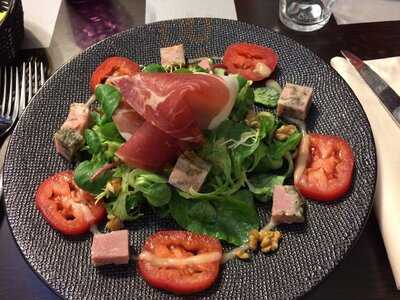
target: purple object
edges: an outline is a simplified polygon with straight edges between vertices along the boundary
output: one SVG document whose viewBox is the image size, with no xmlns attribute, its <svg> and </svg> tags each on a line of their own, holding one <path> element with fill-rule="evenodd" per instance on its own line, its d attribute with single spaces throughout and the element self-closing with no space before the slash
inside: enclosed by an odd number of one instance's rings
<svg viewBox="0 0 400 300">
<path fill-rule="evenodd" d="M 68 0 L 70 12 L 71 24 L 73 31 L 75 41 L 78 46 L 83 49 L 109 36 L 122 31 L 128 27 L 129 22 L 129 18 L 115 2 L 108 0 Z"/>
</svg>

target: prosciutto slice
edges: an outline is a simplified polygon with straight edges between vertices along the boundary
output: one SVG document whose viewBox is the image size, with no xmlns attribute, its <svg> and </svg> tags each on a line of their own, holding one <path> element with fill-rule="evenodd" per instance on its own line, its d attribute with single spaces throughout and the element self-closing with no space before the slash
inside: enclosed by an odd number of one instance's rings
<svg viewBox="0 0 400 300">
<path fill-rule="evenodd" d="M 165 133 L 185 142 L 200 143 L 204 140 L 201 129 L 212 129 L 218 126 L 223 120 L 227 118 L 233 107 L 238 88 L 236 77 L 230 77 L 222 78 L 214 75 L 204 74 L 162 73 L 139 73 L 132 76 L 125 76 L 112 79 L 113 84 L 119 88 L 123 96 L 124 101 L 128 104 L 147 121 Z"/>
<path fill-rule="evenodd" d="M 124 101 L 122 101 L 117 109 L 113 114 L 112 118 L 117 128 L 121 135 L 125 140 L 129 140 L 138 128 L 142 126 L 145 121 L 131 106 Z"/>
<path fill-rule="evenodd" d="M 135 132 L 130 139 L 121 146 L 115 154 L 125 163 L 132 168 L 138 168 L 153 171 L 159 171 L 169 163 L 173 164 L 185 148 L 185 144 L 180 142 L 175 138 L 165 133 L 148 122 L 144 122 Z"/>
</svg>

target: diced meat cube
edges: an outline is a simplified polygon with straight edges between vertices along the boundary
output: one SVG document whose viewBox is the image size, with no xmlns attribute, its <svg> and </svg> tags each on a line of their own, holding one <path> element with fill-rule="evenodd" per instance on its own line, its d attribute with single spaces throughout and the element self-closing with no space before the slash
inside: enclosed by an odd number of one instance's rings
<svg viewBox="0 0 400 300">
<path fill-rule="evenodd" d="M 128 264 L 129 260 L 128 230 L 120 230 L 114 231 L 104 234 L 94 234 L 93 239 L 91 250 L 91 261 L 94 266 L 98 266 L 110 264 Z"/>
<path fill-rule="evenodd" d="M 198 64 L 198 66 L 199 66 L 204 69 L 206 70 L 210 70 L 211 68 L 210 59 L 208 58 L 203 58 L 203 60 L 202 58 Z"/>
<path fill-rule="evenodd" d="M 311 102 L 312 88 L 289 83 L 287 83 L 284 87 L 281 94 L 277 104 L 277 112 L 278 116 L 285 116 L 294 118 L 302 120 L 306 119 Z"/>
<path fill-rule="evenodd" d="M 289 185 L 283 186 L 284 185 L 279 185 L 274 187 L 273 194 L 272 220 L 275 224 L 288 223 L 288 224 L 295 223 L 300 223 L 304 222 L 303 207 L 303 201 L 301 197 L 296 190 L 294 186 Z"/>
<path fill-rule="evenodd" d="M 82 135 L 83 135 L 84 130 L 89 126 L 90 120 L 90 112 L 89 108 L 86 104 L 82 103 L 71 103 L 69 113 L 67 119 L 63 124 L 60 129 L 64 129 L 66 128 L 71 129 L 76 132 Z"/>
<path fill-rule="evenodd" d="M 205 180 L 212 166 L 206 162 L 192 152 L 188 151 L 180 156 L 177 161 L 173 170 L 170 175 L 169 179 L 169 183 L 175 187 L 183 191 L 188 192 L 195 191 L 199 191 Z"/>
<path fill-rule="evenodd" d="M 185 64 L 185 55 L 184 48 L 183 44 L 179 44 L 174 46 L 162 48 L 160 49 L 161 63 L 164 66 L 168 66 L 181 65 Z"/>
<path fill-rule="evenodd" d="M 61 155 L 65 158 L 70 161 L 73 157 L 79 150 L 84 144 L 84 139 L 82 135 L 76 132 L 71 129 L 65 128 L 67 129 L 61 129 L 55 133 L 54 137 L 54 141 L 57 153 Z"/>
<path fill-rule="evenodd" d="M 63 124 L 60 130 L 57 131 L 54 136 L 54 140 L 57 153 L 58 153 L 68 160 L 71 160 L 74 156 L 84 144 L 84 140 L 83 135 L 85 129 L 89 126 L 90 122 L 90 112 L 89 108 L 86 104 L 80 103 L 72 103 L 70 107 L 69 113 L 67 119 Z"/>
</svg>

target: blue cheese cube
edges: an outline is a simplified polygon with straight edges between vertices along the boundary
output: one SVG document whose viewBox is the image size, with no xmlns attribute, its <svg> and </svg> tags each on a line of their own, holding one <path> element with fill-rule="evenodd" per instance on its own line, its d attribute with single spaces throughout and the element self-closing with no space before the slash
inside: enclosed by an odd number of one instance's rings
<svg viewBox="0 0 400 300">
<path fill-rule="evenodd" d="M 302 120 L 306 119 L 311 103 L 312 88 L 289 83 L 287 83 L 283 89 L 277 104 L 277 112 L 278 116 L 283 116 L 290 117 Z"/>
</svg>

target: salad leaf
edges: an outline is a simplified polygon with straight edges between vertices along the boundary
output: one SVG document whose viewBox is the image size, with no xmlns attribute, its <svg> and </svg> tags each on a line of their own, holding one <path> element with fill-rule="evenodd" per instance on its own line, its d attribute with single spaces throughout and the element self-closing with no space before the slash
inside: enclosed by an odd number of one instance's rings
<svg viewBox="0 0 400 300">
<path fill-rule="evenodd" d="M 247 79 L 240 75 L 237 75 L 238 87 L 239 92 L 241 89 L 245 87 L 245 85 L 249 83 L 249 81 Z"/>
<path fill-rule="evenodd" d="M 138 212 L 139 205 L 145 202 L 145 200 L 142 194 L 137 192 L 129 190 L 128 178 L 125 176 L 123 176 L 121 182 L 121 190 L 118 194 L 117 198 L 112 202 L 107 204 L 107 209 L 108 213 L 117 217 L 123 221 L 131 221 L 136 219 L 143 215 Z"/>
<path fill-rule="evenodd" d="M 85 143 L 87 147 L 88 152 L 93 155 L 94 155 L 102 151 L 103 149 L 103 147 L 99 138 L 97 134 L 91 129 L 86 129 L 84 133 Z"/>
<path fill-rule="evenodd" d="M 157 72 L 160 73 L 160 72 L 162 73 L 166 72 L 166 71 L 162 65 L 158 64 L 149 64 L 143 68 L 142 72 L 157 73 Z"/>
<path fill-rule="evenodd" d="M 259 87 L 254 90 L 254 103 L 258 103 L 271 108 L 275 108 L 280 95 L 279 91 L 271 87 Z"/>
<path fill-rule="evenodd" d="M 170 212 L 172 216 L 177 222 L 181 226 L 191 231 L 210 235 L 236 245 L 243 245 L 247 240 L 249 231 L 255 228 L 259 229 L 259 220 L 251 192 L 245 190 L 241 190 L 236 193 L 223 199 L 218 199 L 214 201 L 184 199 L 174 192 L 170 202 Z"/>
<path fill-rule="evenodd" d="M 258 115 L 256 116 L 258 125 L 259 135 L 259 139 L 261 140 L 267 137 L 269 141 L 270 140 L 277 126 L 277 120 L 275 116 L 271 113 L 269 112 L 263 111 L 256 114 Z"/>
<path fill-rule="evenodd" d="M 193 73 L 189 68 L 183 67 L 181 67 L 176 69 L 172 72 L 175 73 Z"/>
<path fill-rule="evenodd" d="M 110 203 L 107 203 L 110 214 L 115 216 L 119 218 L 120 220 L 125 221 L 131 221 L 136 219 L 143 215 L 138 212 L 139 205 L 145 201 L 143 197 L 140 193 L 123 192 L 119 194 L 119 195 L 115 201 Z"/>
<path fill-rule="evenodd" d="M 253 161 L 253 162 L 249 169 L 248 168 L 248 172 L 251 172 L 256 169 L 259 164 L 264 157 L 268 155 L 268 148 L 262 141 L 254 152 L 252 157 Z"/>
<path fill-rule="evenodd" d="M 245 159 L 251 155 L 255 151 L 258 146 L 257 130 L 249 127 L 242 122 L 235 122 L 231 120 L 225 120 L 216 130 L 216 139 L 222 141 L 222 144 L 227 146 L 230 152 L 231 159 L 232 165 L 233 177 L 237 179 L 242 177 L 244 172 L 247 168 L 244 163 Z"/>
<path fill-rule="evenodd" d="M 115 152 L 119 149 L 122 144 L 122 143 L 111 141 L 106 141 L 103 143 L 106 147 L 106 149 L 103 154 L 104 154 L 104 157 L 109 160 L 113 160 Z"/>
<path fill-rule="evenodd" d="M 208 73 L 208 71 L 200 66 L 196 64 L 192 64 L 185 67 L 181 66 L 177 66 L 173 68 L 172 72 L 175 73 L 194 73 L 198 72 L 203 73 Z"/>
<path fill-rule="evenodd" d="M 100 175 L 97 179 L 92 181 L 91 178 L 95 173 L 99 169 L 108 162 L 99 156 L 93 156 L 91 160 L 87 160 L 80 163 L 77 167 L 74 172 L 74 179 L 77 185 L 81 188 L 93 194 L 99 194 L 108 181 L 111 178 L 112 174 L 111 170 L 106 171 Z"/>
<path fill-rule="evenodd" d="M 291 151 L 295 150 L 300 141 L 302 136 L 300 132 L 297 131 L 287 138 L 285 141 L 272 140 L 272 134 L 277 126 L 277 124 L 275 124 L 272 131 L 270 131 L 269 138 L 272 142 L 265 141 L 266 143 L 255 151 L 254 157 L 253 164 L 250 170 L 259 173 L 264 173 L 269 171 L 276 170 L 282 168 L 284 159 L 283 158 Z"/>
<path fill-rule="evenodd" d="M 114 122 L 108 122 L 103 124 L 94 126 L 93 129 L 98 135 L 102 142 L 107 141 L 114 141 L 122 143 L 124 142 L 124 140 L 120 134 Z"/>
<path fill-rule="evenodd" d="M 247 80 L 244 85 L 242 85 L 243 81 L 243 77 L 239 76 L 238 75 L 239 91 L 235 101 L 235 104 L 232 111 L 230 116 L 233 120 L 238 121 L 243 120 L 246 115 L 253 105 L 254 103 L 254 92 L 251 86 L 253 81 Z"/>
<path fill-rule="evenodd" d="M 272 158 L 275 159 L 279 159 L 283 157 L 287 153 L 296 149 L 300 141 L 301 141 L 302 135 L 301 133 L 297 131 L 291 135 L 285 140 L 284 141 L 280 141 L 274 140 L 274 141 L 271 145 L 271 149 Z"/>
<path fill-rule="evenodd" d="M 101 125 L 103 123 L 103 119 L 106 119 L 102 117 L 98 111 L 92 111 L 91 114 L 91 118 L 94 122 L 95 125 Z"/>
<path fill-rule="evenodd" d="M 214 74 L 218 76 L 224 76 L 226 71 L 224 68 L 214 68 L 213 71 Z"/>
<path fill-rule="evenodd" d="M 113 112 L 117 109 L 122 98 L 121 93 L 114 87 L 110 85 L 106 84 L 101 84 L 96 87 L 95 94 L 96 98 L 99 102 L 101 106 L 101 108 L 104 113 L 105 117 L 104 122 L 109 121 L 111 121 Z"/>
<path fill-rule="evenodd" d="M 253 170 L 257 173 L 262 172 L 266 172 L 279 169 L 282 168 L 283 164 L 283 158 L 281 157 L 273 157 L 272 152 L 268 146 L 266 146 L 259 150 L 263 152 L 261 153 L 256 155 L 258 155 L 262 157 L 257 159 L 259 159 L 258 164 L 255 160 L 252 169 Z"/>
<path fill-rule="evenodd" d="M 226 146 L 220 141 L 206 143 L 199 152 L 199 156 L 206 160 L 210 162 L 212 166 L 211 172 L 216 176 L 222 174 L 225 178 L 222 183 L 226 181 L 230 182 L 232 181 L 231 177 L 232 165 L 230 156 Z"/>
<path fill-rule="evenodd" d="M 154 212 L 155 213 L 161 218 L 165 218 L 170 216 L 169 207 L 169 205 L 168 204 L 158 207 L 152 207 Z"/>
<path fill-rule="evenodd" d="M 276 81 L 272 79 L 268 79 L 265 84 L 265 86 L 275 89 L 280 95 L 282 91 L 282 88 L 277 81 Z"/>
<path fill-rule="evenodd" d="M 128 184 L 136 190 L 142 192 L 144 197 L 146 198 L 150 205 L 156 207 L 160 207 L 167 204 L 171 198 L 171 191 L 167 183 L 166 179 L 156 174 L 147 171 L 136 169 L 129 173 Z"/>
<path fill-rule="evenodd" d="M 197 72 L 204 73 L 208 73 L 208 70 L 207 70 L 200 66 L 196 64 L 192 64 L 194 65 L 190 65 L 188 69 L 192 72 L 194 73 Z"/>
<path fill-rule="evenodd" d="M 113 177 L 120 178 L 121 178 L 130 172 L 131 170 L 127 165 L 121 164 L 122 165 L 118 165 L 118 167 L 116 167 L 114 172 Z"/>
<path fill-rule="evenodd" d="M 276 185 L 282 185 L 284 182 L 286 177 L 281 175 L 269 174 L 257 174 L 247 179 L 246 182 L 249 189 L 252 193 L 256 195 L 258 200 L 263 201 L 267 201 L 272 197 L 273 189 Z"/>
</svg>

